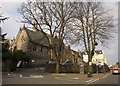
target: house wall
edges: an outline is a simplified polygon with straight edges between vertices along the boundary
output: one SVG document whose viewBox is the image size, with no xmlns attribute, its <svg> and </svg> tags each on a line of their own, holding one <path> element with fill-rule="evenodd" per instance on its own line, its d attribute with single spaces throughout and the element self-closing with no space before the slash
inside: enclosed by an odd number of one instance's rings
<svg viewBox="0 0 120 86">
<path fill-rule="evenodd" d="M 104 54 L 94 54 L 93 59 L 92 57 L 92 62 L 95 64 L 100 65 L 104 65 L 105 61 L 105 59 Z"/>
<path fill-rule="evenodd" d="M 49 53 L 50 49 L 46 47 L 36 44 L 30 42 L 29 39 L 28 35 L 27 34 L 26 30 L 22 29 L 23 30 L 20 30 L 15 40 L 15 42 L 13 46 L 15 47 L 15 45 L 17 50 L 22 50 L 24 52 L 28 53 L 28 58 L 30 58 L 30 64 L 32 65 L 41 66 L 39 65 L 44 65 L 46 62 L 47 61 L 50 59 Z M 34 63 L 33 61 L 34 59 Z"/>
<path fill-rule="evenodd" d="M 88 61 L 88 55 L 83 55 L 83 61 L 87 63 Z"/>
<path fill-rule="evenodd" d="M 95 53 L 92 59 L 92 63 L 95 64 L 100 65 L 104 65 L 105 62 L 107 65 L 106 58 L 104 56 L 103 50 L 101 54 L 99 54 Z M 87 63 L 88 61 L 88 55 L 83 55 L 83 61 Z"/>
<path fill-rule="evenodd" d="M 70 60 L 72 61 L 72 52 L 70 48 L 70 46 L 66 46 L 64 50 L 63 51 L 63 60 L 62 58 L 63 61 Z"/>
<path fill-rule="evenodd" d="M 16 46 L 17 50 L 22 50 L 23 52 L 28 51 L 28 50 L 27 46 L 28 48 L 28 43 L 29 39 L 27 34 L 25 30 L 22 30 L 20 35 L 19 36 L 17 43 L 16 41 Z"/>
<path fill-rule="evenodd" d="M 30 52 L 36 54 L 38 56 L 45 57 L 49 57 L 49 55 L 50 49 L 47 47 L 42 46 L 38 45 L 33 44 L 35 43 L 30 43 L 29 41 L 28 48 L 28 52 Z"/>
<path fill-rule="evenodd" d="M 28 48 L 28 52 L 30 55 L 30 59 L 32 60 L 30 61 L 32 65 L 40 66 L 41 65 L 45 65 L 45 64 L 50 58 L 49 54 L 50 50 L 49 48 L 43 46 L 37 45 L 33 44 L 35 43 L 30 43 L 29 41 Z M 33 63 L 32 61 L 33 59 L 34 61 Z"/>
</svg>

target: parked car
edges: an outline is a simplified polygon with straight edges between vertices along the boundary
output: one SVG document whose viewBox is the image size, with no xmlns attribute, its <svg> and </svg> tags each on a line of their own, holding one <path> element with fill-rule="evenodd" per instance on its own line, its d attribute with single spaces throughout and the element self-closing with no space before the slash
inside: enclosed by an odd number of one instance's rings
<svg viewBox="0 0 120 86">
<path fill-rule="evenodd" d="M 118 68 L 113 68 L 112 70 L 112 74 L 120 74 L 120 69 Z"/>
<path fill-rule="evenodd" d="M 63 62 L 61 65 L 73 65 L 72 61 L 66 60 L 68 61 Z"/>
<path fill-rule="evenodd" d="M 52 59 L 51 58 L 48 62 L 47 60 L 47 64 L 56 64 L 56 61 Z"/>
<path fill-rule="evenodd" d="M 54 59 L 50 59 L 50 60 L 46 62 L 45 67 L 45 72 L 50 73 L 55 73 L 56 71 L 56 61 Z"/>
</svg>

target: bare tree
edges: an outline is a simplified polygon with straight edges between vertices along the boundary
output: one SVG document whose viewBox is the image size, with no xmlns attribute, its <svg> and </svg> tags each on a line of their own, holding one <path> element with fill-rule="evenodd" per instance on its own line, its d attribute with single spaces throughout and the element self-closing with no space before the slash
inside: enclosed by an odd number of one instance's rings
<svg viewBox="0 0 120 86">
<path fill-rule="evenodd" d="M 27 22 L 28 23 L 33 25 L 32 21 L 34 20 L 37 24 L 36 29 L 37 29 L 44 33 L 47 38 L 49 42 L 50 48 L 51 46 L 51 58 L 52 56 L 52 51 L 54 51 L 55 52 L 57 65 L 56 66 L 56 72 L 59 73 L 60 69 L 60 60 L 62 56 L 61 55 L 63 51 L 64 45 L 63 41 L 64 41 L 66 34 L 66 30 L 67 24 L 69 21 L 74 15 L 75 3 L 60 1 L 62 2 L 41 2 L 36 0 L 35 2 L 30 2 L 24 3 L 20 6 L 22 7 L 18 9 L 19 13 L 22 14 L 23 17 Z M 48 36 L 46 33 L 47 31 L 49 34 Z M 58 42 L 55 42 L 56 41 Z"/>
<path fill-rule="evenodd" d="M 0 13 L 0 23 L 5 21 L 5 20 L 9 18 L 4 16 L 3 17 L 3 13 Z M 0 8 L 1 10 L 1 6 Z"/>
<path fill-rule="evenodd" d="M 0 13 L 0 24 L 9 18 L 10 17 L 7 17 L 3 16 L 3 13 Z M 5 37 L 7 34 L 8 33 L 2 34 L 1 33 L 1 26 L 0 28 L 0 35 L 2 38 L 2 42 L 4 42 L 5 38 Z M 1 6 L 0 8 L 1 10 Z M 1 42 L 1 38 L 0 40 Z"/>
<path fill-rule="evenodd" d="M 78 14 L 75 18 L 71 19 L 74 20 L 69 24 L 71 25 L 71 29 L 69 32 L 72 30 L 73 32 L 74 30 L 74 35 L 72 32 L 72 34 L 76 39 L 73 41 L 78 41 L 84 45 L 84 48 L 88 55 L 88 66 L 89 64 L 88 76 L 91 76 L 92 74 L 92 63 L 91 63 L 93 55 L 94 55 L 95 47 L 97 44 L 98 46 L 98 42 L 103 45 L 107 45 L 109 41 L 113 36 L 112 37 L 112 32 L 115 32 L 113 23 L 113 16 L 109 15 L 109 11 L 111 10 L 107 10 L 103 8 L 101 3 L 99 2 L 79 2 L 77 8 L 76 7 L 77 13 Z"/>
</svg>

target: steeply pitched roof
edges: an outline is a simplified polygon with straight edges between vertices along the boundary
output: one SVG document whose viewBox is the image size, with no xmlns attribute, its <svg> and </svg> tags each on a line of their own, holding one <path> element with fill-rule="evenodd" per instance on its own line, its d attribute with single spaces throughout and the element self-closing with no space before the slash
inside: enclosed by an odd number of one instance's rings
<svg viewBox="0 0 120 86">
<path fill-rule="evenodd" d="M 20 35 L 22 31 L 21 27 L 19 31 L 20 32 L 18 32 L 15 40 L 15 44 L 18 42 Z"/>
<path fill-rule="evenodd" d="M 81 52 L 82 55 L 87 55 L 87 52 Z"/>
<path fill-rule="evenodd" d="M 95 53 L 99 54 L 103 54 L 102 50 L 96 50 Z"/>
<path fill-rule="evenodd" d="M 71 50 L 74 54 L 78 54 L 80 53 L 76 51 L 71 49 Z"/>
<path fill-rule="evenodd" d="M 49 42 L 46 36 L 45 37 L 45 33 L 44 35 L 41 31 L 33 31 L 25 28 L 26 31 L 29 38 L 30 42 L 37 44 L 39 44 L 45 46 L 49 46 Z"/>
</svg>

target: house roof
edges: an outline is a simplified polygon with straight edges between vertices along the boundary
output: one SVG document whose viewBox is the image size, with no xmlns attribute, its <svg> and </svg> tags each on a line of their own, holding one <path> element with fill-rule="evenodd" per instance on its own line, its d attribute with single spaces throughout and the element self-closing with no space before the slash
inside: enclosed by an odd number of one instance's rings
<svg viewBox="0 0 120 86">
<path fill-rule="evenodd" d="M 102 50 L 96 50 L 95 53 L 98 54 L 103 54 Z M 81 51 L 82 55 L 87 55 L 87 53 L 86 52 L 82 52 Z"/>
<path fill-rule="evenodd" d="M 78 54 L 80 53 L 76 51 L 71 49 L 71 50 L 74 54 Z"/>
<path fill-rule="evenodd" d="M 19 40 L 19 38 L 22 31 L 24 30 L 24 31 L 26 31 L 27 36 L 28 36 L 30 42 L 36 44 L 36 45 L 40 45 L 45 47 L 50 47 L 49 43 L 50 35 L 46 33 L 45 34 L 41 30 L 33 31 L 33 30 L 28 29 L 24 26 L 22 28 L 21 27 L 17 35 L 15 43 L 17 43 L 18 40 Z M 54 38 L 53 42 L 54 41 L 54 43 L 58 43 L 59 41 L 58 40 L 60 40 L 60 39 L 57 38 L 57 39 Z M 64 45 L 64 42 L 63 42 Z M 46 36 L 48 36 L 46 37 Z M 48 38 L 47 38 L 48 37 Z M 62 40 L 61 40 L 62 41 Z"/>
<path fill-rule="evenodd" d="M 45 33 L 44 35 L 40 30 L 38 31 L 33 31 L 26 28 L 24 28 L 26 31 L 29 38 L 29 41 L 33 43 L 45 46 L 49 46 L 49 42 L 46 36 L 45 37 Z M 48 34 L 47 33 L 47 35 L 48 35 Z"/>
<path fill-rule="evenodd" d="M 87 55 L 87 52 L 81 52 L 82 55 Z"/>
<path fill-rule="evenodd" d="M 99 54 L 103 54 L 102 50 L 96 50 L 95 53 Z"/>
</svg>

